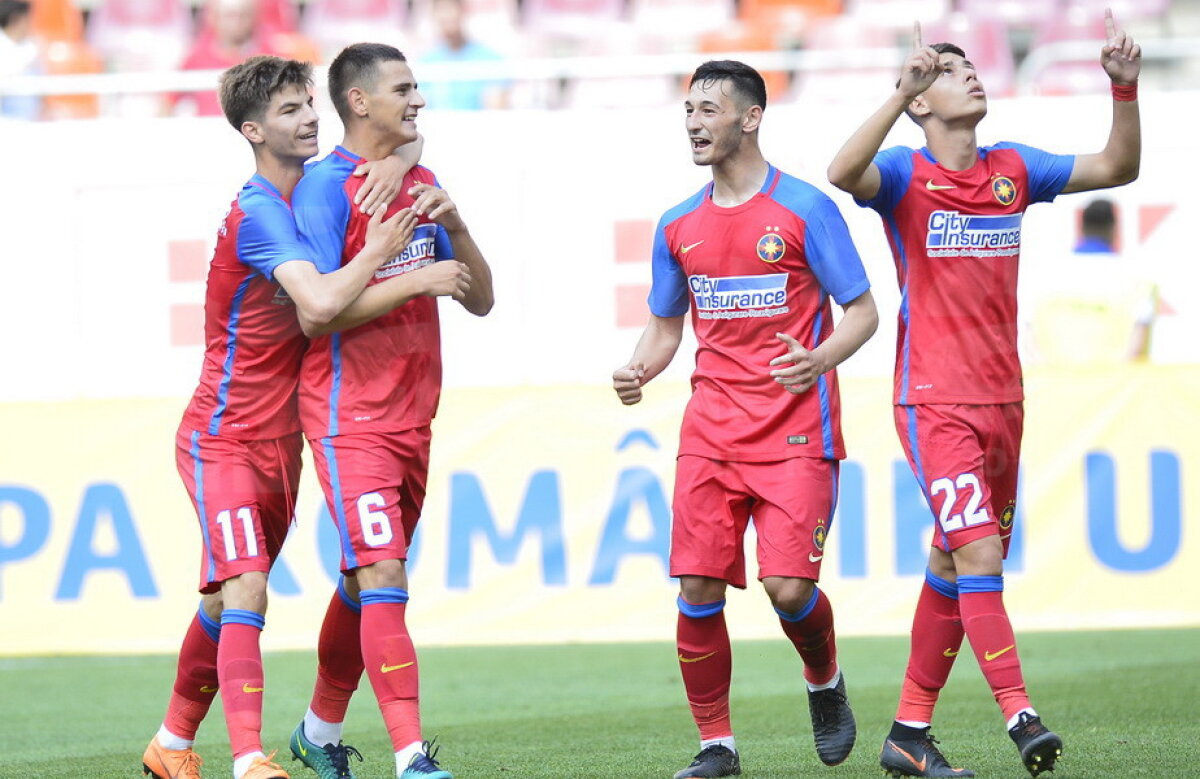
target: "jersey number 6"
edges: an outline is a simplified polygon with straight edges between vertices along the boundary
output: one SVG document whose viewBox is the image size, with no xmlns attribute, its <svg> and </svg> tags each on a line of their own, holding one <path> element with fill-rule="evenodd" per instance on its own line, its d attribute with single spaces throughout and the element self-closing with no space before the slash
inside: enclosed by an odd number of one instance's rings
<svg viewBox="0 0 1200 779">
<path fill-rule="evenodd" d="M 388 516 L 382 511 L 375 510 L 386 506 L 386 501 L 379 493 L 373 492 L 361 495 L 357 501 L 358 514 L 364 540 L 369 546 L 381 546 L 390 542 L 393 537 L 393 531 Z"/>
</svg>

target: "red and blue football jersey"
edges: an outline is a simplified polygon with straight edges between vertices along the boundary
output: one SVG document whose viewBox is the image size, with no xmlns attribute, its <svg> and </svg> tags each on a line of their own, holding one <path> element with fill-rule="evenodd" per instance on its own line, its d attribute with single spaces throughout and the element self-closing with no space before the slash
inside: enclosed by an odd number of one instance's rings
<svg viewBox="0 0 1200 779">
<path fill-rule="evenodd" d="M 422 295 L 371 321 L 351 329 L 313 339 L 303 362 L 300 395 L 300 415 L 306 435 L 310 438 L 369 432 L 395 432 L 429 425 L 436 412 L 440 396 L 442 372 L 438 310 L 436 299 Z M 333 272 L 355 257 L 363 247 L 370 218 L 353 205 L 353 197 L 365 179 L 350 174 L 366 160 L 340 147 L 307 170 L 293 197 L 297 225 L 320 271 Z M 453 259 L 453 249 L 444 229 L 422 216 L 406 249 L 382 265 L 368 284 L 375 284 L 439 260 Z M 407 191 L 417 183 L 438 184 L 431 171 L 416 165 L 405 177 L 400 192 L 387 208 L 385 219 L 414 202 Z"/>
<path fill-rule="evenodd" d="M 662 216 L 656 231 L 652 258 L 653 282 L 649 298 L 650 312 L 659 317 L 681 316 L 689 310 L 698 345 L 691 395 L 683 420 L 679 453 L 729 461 L 770 462 L 798 456 L 841 459 L 845 456 L 840 426 L 840 406 L 836 370 L 823 375 L 809 392 L 794 396 L 772 378 L 770 361 L 787 350 L 775 333 L 788 333 L 810 351 L 827 339 L 834 327 L 830 299 L 845 305 L 869 290 L 869 282 L 843 219 L 835 204 L 815 187 L 770 167 L 762 189 L 744 204 L 726 208 L 712 203 L 712 184 Z"/>
<path fill-rule="evenodd" d="M 308 343 L 297 321 L 293 302 L 273 279 L 276 267 L 291 260 L 308 260 L 309 254 L 302 245 L 290 207 L 276 188 L 263 177 L 256 174 L 242 189 L 221 226 L 208 276 L 205 305 L 205 352 L 199 384 L 184 415 L 182 424 L 201 433 L 241 439 L 275 439 L 299 430 L 296 395 L 302 356 Z"/>
<path fill-rule="evenodd" d="M 902 405 L 926 403 L 983 404 L 1015 402 L 1024 399 L 1017 347 L 1017 284 L 1022 214 L 1031 203 L 1052 201 L 1065 187 L 1074 165 L 1074 156 L 1050 154 L 1027 146 L 1003 143 L 979 149 L 979 160 L 968 170 L 954 171 L 941 167 L 927 150 L 895 147 L 880 152 L 873 160 L 881 175 L 881 188 L 873 199 L 857 202 L 880 213 L 894 257 L 901 294 L 893 402 Z"/>
</svg>

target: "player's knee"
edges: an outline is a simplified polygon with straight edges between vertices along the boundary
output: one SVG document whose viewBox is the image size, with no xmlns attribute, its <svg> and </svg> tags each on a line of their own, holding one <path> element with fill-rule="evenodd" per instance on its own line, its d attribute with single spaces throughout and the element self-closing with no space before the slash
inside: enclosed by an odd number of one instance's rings
<svg viewBox="0 0 1200 779">
<path fill-rule="evenodd" d="M 252 611 L 261 614 L 265 614 L 267 605 L 267 574 L 263 572 L 253 571 L 234 576 L 223 582 L 220 595 L 223 609 L 235 609 Z"/>
<path fill-rule="evenodd" d="M 769 577 L 762 582 L 774 607 L 784 612 L 795 613 L 806 607 L 812 597 L 815 585 L 813 581 L 808 579 L 784 577 Z"/>
<path fill-rule="evenodd" d="M 726 583 L 722 580 L 699 576 L 680 576 L 680 594 L 684 601 L 693 605 L 699 605 L 711 603 L 721 600 L 725 597 Z"/>
<path fill-rule="evenodd" d="M 396 588 L 407 589 L 407 581 L 404 560 L 389 559 L 376 562 L 359 568 L 356 572 L 357 585 L 363 590 L 369 590 L 381 588 Z"/>
<path fill-rule="evenodd" d="M 998 535 L 991 535 L 973 541 L 953 551 L 954 566 L 958 575 L 1000 575 L 1003 571 L 1003 545 Z"/>
</svg>

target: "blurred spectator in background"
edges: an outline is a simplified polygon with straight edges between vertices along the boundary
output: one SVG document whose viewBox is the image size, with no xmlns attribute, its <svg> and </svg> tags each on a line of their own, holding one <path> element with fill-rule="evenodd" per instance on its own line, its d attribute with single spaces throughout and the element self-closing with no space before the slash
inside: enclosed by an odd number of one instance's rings
<svg viewBox="0 0 1200 779">
<path fill-rule="evenodd" d="M 300 35 L 258 23 L 261 17 L 258 0 L 208 0 L 204 9 L 204 20 L 199 35 L 181 66 L 185 70 L 225 70 L 238 64 L 253 55 L 268 54 L 312 63 L 317 60 L 315 47 Z M 220 116 L 222 112 L 219 103 L 214 79 L 213 89 L 202 92 L 180 94 L 175 97 L 175 113 Z"/>
<path fill-rule="evenodd" d="M 31 35 L 31 4 L 23 0 L 0 0 L 0 77 L 20 75 L 32 75 L 40 72 L 38 48 Z M 31 120 L 39 119 L 41 111 L 41 100 L 37 96 L 0 96 L 0 116 Z"/>
<path fill-rule="evenodd" d="M 1116 214 L 1113 202 L 1103 197 L 1089 203 L 1082 212 L 1081 221 L 1081 236 L 1074 249 L 1076 254 L 1099 253 L 1116 253 Z"/>
<path fill-rule="evenodd" d="M 1030 283 L 1031 327 L 1033 356 L 1040 361 L 1057 364 L 1094 364 L 1146 359 L 1149 355 L 1150 335 L 1157 307 L 1155 287 L 1138 264 L 1119 252 L 1117 210 L 1112 200 L 1097 197 L 1082 210 L 1080 218 L 1080 235 L 1070 256 L 1061 260 L 1050 258 L 1035 265 Z"/>
<path fill-rule="evenodd" d="M 436 45 L 421 58 L 422 63 L 470 62 L 475 63 L 497 62 L 503 59 L 499 53 L 468 37 L 466 27 L 466 9 L 463 0 L 432 0 L 430 7 L 438 38 Z M 430 79 L 422 83 L 421 90 L 432 108 L 472 110 L 506 108 L 509 101 L 509 84 L 502 80 L 438 80 Z"/>
</svg>

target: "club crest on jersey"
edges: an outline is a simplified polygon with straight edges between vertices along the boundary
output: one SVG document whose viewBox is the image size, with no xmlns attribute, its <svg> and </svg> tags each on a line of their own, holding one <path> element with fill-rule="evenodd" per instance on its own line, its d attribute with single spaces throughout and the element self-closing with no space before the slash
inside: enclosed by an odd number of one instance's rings
<svg viewBox="0 0 1200 779">
<path fill-rule="evenodd" d="M 788 312 L 786 288 L 788 273 L 722 277 L 712 277 L 702 274 L 694 274 L 687 279 L 692 292 L 698 317 L 702 319 L 727 319 L 771 317 Z"/>
<path fill-rule="evenodd" d="M 1021 234 L 1021 214 L 983 215 L 965 214 L 955 211 L 935 210 L 929 216 L 926 247 L 929 257 L 1010 257 L 1019 254 Z"/>
<path fill-rule="evenodd" d="M 827 530 L 824 518 L 819 518 L 817 527 L 813 530 L 813 546 L 819 551 L 823 551 L 827 536 Z"/>
<path fill-rule="evenodd" d="M 995 178 L 992 182 L 992 192 L 996 200 L 1001 204 L 1006 206 L 1012 204 L 1016 198 L 1017 194 L 1016 186 L 1010 178 L 1002 176 Z"/>
<path fill-rule="evenodd" d="M 381 280 L 408 273 L 436 261 L 436 224 L 420 224 L 415 228 L 413 236 L 409 243 L 400 254 L 383 264 L 375 273 L 375 278 Z"/>
<path fill-rule="evenodd" d="M 774 232 L 768 232 L 761 237 L 757 243 L 756 249 L 758 257 L 763 261 L 769 263 L 776 263 L 782 259 L 786 251 L 786 244 L 780 236 Z"/>
<path fill-rule="evenodd" d="M 1015 508 L 1014 504 L 1010 502 L 1002 511 L 999 521 L 1000 528 L 1003 530 L 1008 530 L 1012 528 L 1015 514 Z"/>
</svg>

